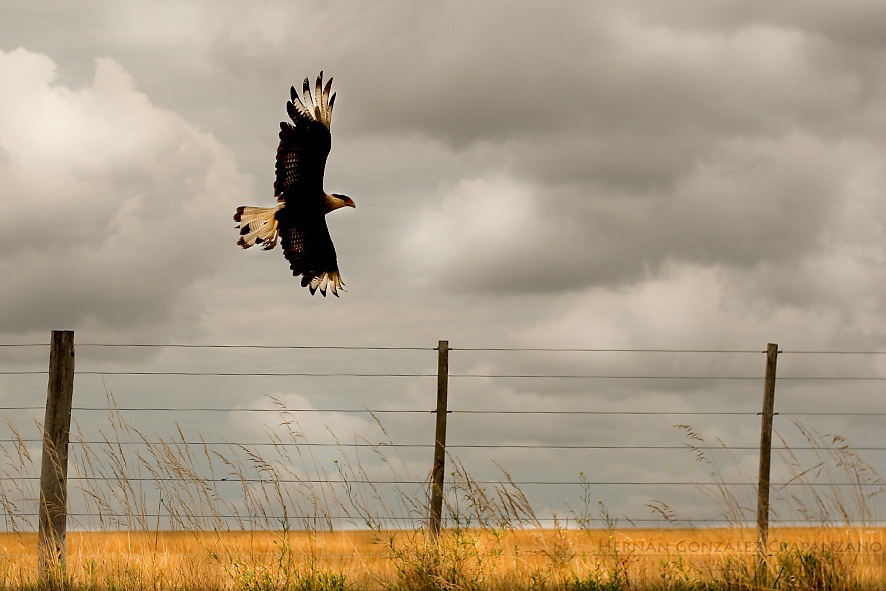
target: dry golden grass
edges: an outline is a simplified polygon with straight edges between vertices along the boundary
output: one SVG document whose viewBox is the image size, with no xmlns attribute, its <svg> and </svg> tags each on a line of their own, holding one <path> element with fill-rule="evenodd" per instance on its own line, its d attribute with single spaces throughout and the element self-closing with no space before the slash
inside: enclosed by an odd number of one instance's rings
<svg viewBox="0 0 886 591">
<path fill-rule="evenodd" d="M 317 591 L 377 589 L 393 591 L 615 591 L 625 589 L 697 590 L 782 589 L 805 591 L 886 589 L 883 543 L 884 531 L 877 507 L 886 483 L 841 436 L 821 435 L 797 425 L 814 453 L 813 461 L 801 461 L 788 449 L 782 462 L 792 483 L 805 485 L 777 491 L 786 507 L 779 521 L 810 524 L 804 528 L 773 528 L 770 533 L 766 571 L 756 572 L 756 531 L 741 526 L 754 520 L 747 499 L 736 499 L 707 443 L 690 427 L 682 424 L 695 460 L 707 463 L 718 483 L 702 490 L 718 503 L 726 528 L 692 528 L 663 500 L 651 499 L 647 507 L 662 518 L 662 529 L 623 528 L 594 497 L 583 472 L 579 472 L 583 495 L 568 521 L 579 529 L 544 528 L 525 494 L 504 470 L 497 484 L 476 481 L 457 458 L 450 458 L 444 509 L 447 524 L 460 524 L 431 542 L 425 531 L 387 529 L 397 515 L 419 520 L 427 513 L 426 487 L 405 487 L 392 492 L 384 490 L 358 454 L 338 445 L 339 459 L 317 458 L 291 413 L 280 405 L 280 426 L 268 430 L 269 445 L 213 447 L 188 443 L 182 432 L 170 440 L 150 439 L 123 421 L 109 392 L 109 432 L 99 444 L 80 444 L 80 454 L 72 461 L 86 518 L 70 527 L 93 531 L 68 533 L 66 571 L 38 580 L 36 535 L 28 518 L 37 495 L 28 476 L 39 472 L 23 439 L 11 424 L 14 438 L 0 449 L 0 504 L 9 533 L 0 533 L 0 589 L 66 588 L 76 591 L 182 590 Z M 394 481 L 413 481 L 392 440 L 373 448 Z M 347 523 L 366 525 L 366 531 L 330 531 L 342 522 Z M 161 513 L 169 532 L 159 531 Z"/>
<path fill-rule="evenodd" d="M 429 543 L 423 531 L 251 532 L 71 532 L 68 537 L 68 583 L 75 589 L 328 589 L 343 588 L 322 577 L 331 574 L 352 589 L 586 589 L 621 588 L 704 589 L 749 588 L 756 548 L 754 530 L 733 528 L 710 529 L 524 530 L 446 530 L 437 547 Z M 770 531 L 770 565 L 775 588 L 830 588 L 861 589 L 883 589 L 886 584 L 886 556 L 883 551 L 885 528 L 781 528 Z M 34 588 L 37 583 L 36 533 L 0 534 L 0 584 L 5 588 Z M 779 577 L 795 577 L 805 556 L 821 567 L 820 584 L 779 584 Z M 836 577 L 827 587 L 828 576 Z"/>
</svg>

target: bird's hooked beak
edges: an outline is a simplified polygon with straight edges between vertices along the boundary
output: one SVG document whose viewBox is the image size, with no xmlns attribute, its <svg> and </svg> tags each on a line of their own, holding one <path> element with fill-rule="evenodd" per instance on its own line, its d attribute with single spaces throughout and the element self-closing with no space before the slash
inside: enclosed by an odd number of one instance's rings
<svg viewBox="0 0 886 591">
<path fill-rule="evenodd" d="M 339 195 L 340 198 L 344 200 L 345 204 L 345 206 L 349 206 L 356 209 L 356 205 L 354 201 L 349 197 L 345 195 Z"/>
</svg>

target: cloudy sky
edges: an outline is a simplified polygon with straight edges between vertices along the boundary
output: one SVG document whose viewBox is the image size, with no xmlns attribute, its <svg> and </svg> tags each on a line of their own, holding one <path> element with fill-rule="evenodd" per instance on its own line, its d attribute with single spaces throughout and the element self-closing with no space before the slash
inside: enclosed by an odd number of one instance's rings
<svg viewBox="0 0 886 591">
<path fill-rule="evenodd" d="M 886 351 L 884 222 L 886 218 L 886 5 L 875 0 L 770 2 L 404 2 L 147 2 L 10 0 L 3 4 L 0 32 L 0 180 L 6 223 L 0 239 L 0 343 L 46 343 L 51 329 L 75 330 L 77 343 L 129 344 L 158 343 L 432 348 L 443 338 L 454 348 L 651 349 L 761 351 L 772 341 L 784 349 L 782 371 L 795 377 L 878 377 L 886 375 L 882 355 L 791 355 L 795 351 Z M 336 105 L 325 189 L 353 196 L 358 206 L 327 217 L 348 291 L 340 299 L 312 297 L 290 275 L 281 253 L 237 249 L 232 213 L 239 204 L 273 204 L 274 154 L 289 87 L 322 71 L 335 79 Z M 453 408 L 757 412 L 760 381 L 471 379 L 453 379 Z M 120 376 L 102 383 L 83 375 L 77 401 L 102 400 L 110 388 L 123 407 L 146 398 L 190 406 L 269 407 L 268 394 L 301 408 L 432 408 L 434 381 L 421 378 L 307 381 L 153 381 Z M 320 371 L 328 373 L 423 373 L 435 371 L 434 351 L 389 353 L 354 350 L 302 352 L 81 348 L 77 368 L 86 371 Z M 453 351 L 454 372 L 491 375 L 762 376 L 762 354 L 521 353 Z M 650 427 L 637 415 L 462 419 L 452 427 L 461 441 L 632 445 Z M 694 468 L 691 454 L 610 458 L 505 449 L 466 459 L 483 476 L 494 459 L 523 478 L 574 480 L 579 469 L 608 480 L 658 481 Z M 786 385 L 783 411 L 884 412 L 877 382 L 825 381 Z M 656 441 L 668 446 L 683 441 L 671 425 L 687 422 L 735 447 L 755 444 L 758 417 L 655 416 Z M 883 419 L 850 416 L 806 418 L 821 433 L 841 432 L 859 445 L 876 445 Z M 181 419 L 247 441 L 274 417 Z M 627 494 L 601 487 L 593 492 L 635 517 L 657 490 Z M 0 392 L 9 405 L 43 401 L 39 375 L 32 392 L 6 376 Z M 328 414 L 324 422 L 345 441 L 374 424 L 371 419 Z M 45 349 L 5 351 L 5 369 L 45 367 Z M 424 442 L 428 431 L 392 414 L 384 426 Z M 174 417 L 151 415 L 142 428 L 162 432 Z M 546 491 L 557 512 L 578 493 Z M 753 450 L 735 460 L 754 475 Z M 884 453 L 873 450 L 867 459 L 883 470 Z"/>
</svg>

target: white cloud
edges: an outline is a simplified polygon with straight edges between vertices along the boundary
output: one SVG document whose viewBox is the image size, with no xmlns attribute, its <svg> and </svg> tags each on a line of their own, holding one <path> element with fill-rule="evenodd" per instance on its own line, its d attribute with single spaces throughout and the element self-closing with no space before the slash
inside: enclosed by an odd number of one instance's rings
<svg viewBox="0 0 886 591">
<path fill-rule="evenodd" d="M 433 275 L 443 274 L 452 278 L 481 283 L 485 280 L 480 274 L 471 272 L 471 268 L 481 267 L 488 275 L 485 281 L 493 282 L 500 271 L 494 268 L 500 263 L 511 265 L 513 258 L 527 255 L 523 248 L 532 248 L 539 236 L 530 236 L 532 219 L 537 216 L 531 187 L 519 184 L 506 178 L 463 180 L 452 187 L 443 190 L 437 201 L 438 205 L 427 206 L 407 239 L 406 251 L 416 258 L 416 266 L 431 267 Z M 474 285 L 479 289 L 483 289 L 483 285 Z"/>
<path fill-rule="evenodd" d="M 0 177 L 8 219 L 0 238 L 0 304 L 7 310 L 0 327 L 16 339 L 45 340 L 49 328 L 74 328 L 82 339 L 271 344 L 425 346 L 450 338 L 454 373 L 667 375 L 712 373 L 754 376 L 756 380 L 453 380 L 452 404 L 489 408 L 758 410 L 763 347 L 772 339 L 786 349 L 883 350 L 885 135 L 886 117 L 881 1 L 849 0 L 837 9 L 753 0 L 743 4 L 559 2 L 553 4 L 360 2 L 201 2 L 147 10 L 104 0 L 77 8 L 14 1 L 0 21 L 5 51 L 19 44 L 52 56 L 21 50 L 0 55 Z M 310 297 L 290 275 L 280 252 L 239 252 L 229 216 L 233 205 L 270 203 L 276 133 L 290 85 L 323 69 L 339 93 L 326 188 L 354 196 L 359 209 L 330 215 L 329 224 L 349 290 L 341 299 Z M 200 381 L 119 376 L 111 385 L 131 398 L 164 397 L 170 406 L 207 399 L 220 406 L 248 405 L 268 391 L 298 391 L 306 408 L 397 406 L 424 408 L 433 404 L 433 381 L 313 379 L 287 388 L 275 378 Z M 302 351 L 275 358 L 268 351 L 150 355 L 78 348 L 78 367 L 175 368 L 323 368 L 336 371 L 434 371 L 434 352 L 396 353 L 387 361 L 352 349 L 317 359 Z M 632 417 L 569 417 L 567 422 L 493 422 L 452 420 L 453 441 L 607 441 L 618 445 L 672 435 L 670 418 L 656 417 L 657 434 Z M 879 382 L 784 382 L 779 383 L 779 409 L 864 410 L 877 407 Z M 781 356 L 780 375 L 884 375 L 882 356 Z M 458 351 L 480 346 L 754 349 L 754 355 L 550 354 Z M 683 458 L 644 455 L 626 461 L 608 455 L 601 461 L 643 474 L 685 470 Z M 821 428 L 876 442 L 876 417 L 821 417 Z M 310 435 L 328 434 L 324 422 L 344 439 L 373 426 L 358 419 L 311 413 Z M 261 423 L 212 417 L 182 424 L 222 440 L 232 425 L 256 435 Z M 751 439 L 756 429 L 713 415 L 704 427 L 731 444 Z M 427 441 L 428 426 L 401 415 L 384 416 L 397 441 Z M 494 451 L 507 465 L 538 469 L 531 456 Z M 556 454 L 561 460 L 545 468 L 575 477 L 572 456 Z M 169 422 L 152 414 L 146 421 L 165 433 Z M 15 385 L 3 393 L 25 397 L 35 390 Z M 256 187 L 236 169 L 239 162 L 258 180 Z M 416 451 L 421 474 L 429 457 Z M 189 335 L 202 319 L 205 335 Z"/>
<path fill-rule="evenodd" d="M 728 274 L 714 268 L 679 264 L 668 264 L 661 276 L 624 289 L 593 289 L 566 299 L 558 311 L 531 330 L 538 346 L 551 347 L 573 346 L 591 348 L 616 348 L 673 347 L 673 343 L 690 344 L 694 347 L 714 349 L 756 348 L 763 347 L 772 334 L 794 333 L 810 319 L 801 314 L 797 316 L 786 310 L 774 310 L 769 305 L 756 321 L 749 321 L 749 304 L 735 291 Z M 716 325 L 717 331 L 709 330 Z"/>
<path fill-rule="evenodd" d="M 225 213 L 251 194 L 251 181 L 237 170 L 236 160 L 219 142 L 175 114 L 154 106 L 147 96 L 137 90 L 133 77 L 111 58 L 97 59 L 92 84 L 76 90 L 52 84 L 56 65 L 46 56 L 21 49 L 0 55 L 0 77 L 6 90 L 0 98 L 0 182 L 5 187 L 8 222 L 0 239 L 0 269 L 5 277 L 1 305 L 18 313 L 4 316 L 2 330 L 46 329 L 88 325 L 117 332 L 132 329 L 187 331 L 195 326 L 195 295 L 188 290 L 200 279 L 217 271 L 231 240 L 232 225 Z"/>
</svg>

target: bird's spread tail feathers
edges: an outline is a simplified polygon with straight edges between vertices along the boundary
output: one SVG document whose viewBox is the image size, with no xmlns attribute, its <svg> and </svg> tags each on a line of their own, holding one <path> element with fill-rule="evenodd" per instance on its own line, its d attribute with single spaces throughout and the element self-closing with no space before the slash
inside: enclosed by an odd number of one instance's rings
<svg viewBox="0 0 886 591">
<path fill-rule="evenodd" d="M 245 249 L 258 244 L 265 250 L 272 249 L 277 243 L 279 232 L 279 225 L 274 214 L 282 207 L 282 204 L 275 207 L 266 208 L 243 206 L 237 208 L 234 218 L 240 229 L 240 236 L 237 244 Z"/>
</svg>

